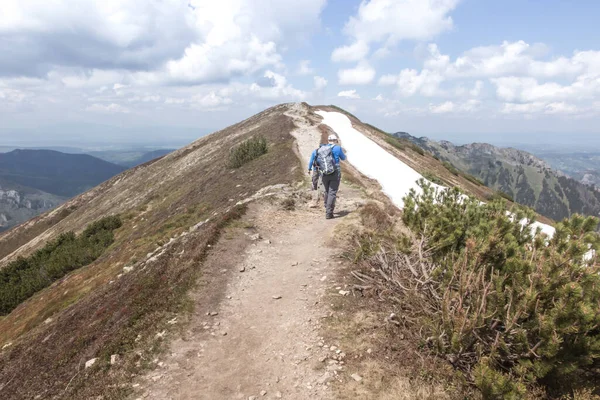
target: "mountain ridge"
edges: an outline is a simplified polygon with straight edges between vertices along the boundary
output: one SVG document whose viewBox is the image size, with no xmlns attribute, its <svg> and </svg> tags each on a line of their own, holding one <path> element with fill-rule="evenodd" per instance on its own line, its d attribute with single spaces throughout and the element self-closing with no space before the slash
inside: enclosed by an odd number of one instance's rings
<svg viewBox="0 0 600 400">
<path fill-rule="evenodd" d="M 393 134 L 403 139 L 408 140 L 462 171 L 478 178 L 487 186 L 507 194 L 519 203 L 533 208 L 541 214 L 558 221 L 577 213 L 596 216 L 600 215 L 600 192 L 594 187 L 586 185 L 551 167 L 549 163 L 526 151 L 513 148 L 504 148 L 485 143 L 474 143 L 458 146 L 448 141 L 435 141 L 424 137 L 418 138 L 406 133 Z"/>
</svg>

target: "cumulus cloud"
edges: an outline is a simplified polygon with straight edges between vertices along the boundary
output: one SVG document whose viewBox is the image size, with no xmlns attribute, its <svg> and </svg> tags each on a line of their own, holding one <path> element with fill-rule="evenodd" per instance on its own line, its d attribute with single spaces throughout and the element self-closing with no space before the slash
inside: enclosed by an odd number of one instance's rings
<svg viewBox="0 0 600 400">
<path fill-rule="evenodd" d="M 128 72 L 138 74 L 128 78 L 140 84 L 179 83 L 203 83 L 227 80 L 233 77 L 251 74 L 264 68 L 282 66 L 278 45 L 299 40 L 319 24 L 319 15 L 327 0 L 306 0 L 301 7 L 290 7 L 292 0 L 274 2 L 267 0 L 223 0 L 216 2 L 200 0 L 157 0 L 152 2 L 136 0 L 79 0 L 31 1 L 3 0 L 3 11 L 0 15 L 0 75 L 44 76 L 58 68 L 82 68 L 92 70 L 116 71 L 122 75 Z"/>
<path fill-rule="evenodd" d="M 306 97 L 306 93 L 293 87 L 291 84 L 288 84 L 287 80 L 284 76 L 269 70 L 263 76 L 264 80 L 259 83 L 252 83 L 249 88 L 250 93 L 259 98 L 275 100 L 302 100 Z"/>
<path fill-rule="evenodd" d="M 454 59 L 442 53 L 436 44 L 430 44 L 424 49 L 417 47 L 417 55 L 422 55 L 423 69 L 403 69 L 397 74 L 388 74 L 381 77 L 378 82 L 382 86 L 395 86 L 397 92 L 404 97 L 415 96 L 457 98 L 484 98 L 488 101 L 495 101 L 484 89 L 488 83 L 493 87 L 498 109 L 504 113 L 534 113 L 571 115 L 589 112 L 590 108 L 583 103 L 597 100 L 600 96 L 600 51 L 574 51 L 571 57 L 562 56 L 549 59 L 547 46 L 540 44 L 529 44 L 523 41 L 505 42 L 499 45 L 477 47 L 466 51 Z M 433 104 L 428 111 L 442 113 L 461 111 L 470 111 L 472 104 L 446 101 L 439 104 Z"/>
<path fill-rule="evenodd" d="M 232 99 L 225 97 L 221 96 L 212 91 L 205 95 L 197 95 L 192 97 L 191 101 L 192 105 L 197 108 L 204 109 L 215 109 L 219 107 L 227 105 L 232 103 Z"/>
<path fill-rule="evenodd" d="M 448 101 L 438 105 L 433 105 L 432 103 L 429 108 L 432 113 L 438 113 L 436 114 L 443 113 L 449 113 L 455 110 L 455 105 L 452 101 Z"/>
<path fill-rule="evenodd" d="M 310 65 L 310 60 L 302 60 L 299 64 L 297 71 L 298 75 L 309 75 L 314 74 L 315 70 Z"/>
<path fill-rule="evenodd" d="M 126 108 L 120 105 L 115 103 L 109 104 L 93 104 L 87 107 L 86 111 L 102 113 L 129 113 L 130 111 Z"/>
<path fill-rule="evenodd" d="M 4 0 L 0 18 L 0 75 L 29 75 L 42 76 L 56 65 L 111 68 L 145 69 L 156 67 L 169 58 L 179 56 L 183 50 L 196 36 L 189 16 L 187 0 L 166 0 L 155 2 L 132 0 L 109 1 L 91 0 L 33 1 Z"/>
<path fill-rule="evenodd" d="M 316 76 L 313 78 L 314 82 L 314 87 L 316 91 L 322 91 L 327 85 L 328 81 L 323 77 L 319 76 Z"/>
<path fill-rule="evenodd" d="M 420 72 L 414 69 L 404 69 L 397 75 L 385 75 L 380 78 L 379 83 L 381 85 L 397 85 L 397 91 L 402 95 L 407 97 L 419 94 L 430 97 L 439 95 L 441 94 L 440 85 L 446 79 L 441 75 L 435 71 L 423 70 Z"/>
<path fill-rule="evenodd" d="M 332 54 L 332 61 L 356 61 L 362 59 L 368 54 L 370 45 L 375 43 L 384 45 L 377 51 L 381 55 L 387 53 L 387 48 L 405 39 L 422 40 L 430 39 L 443 32 L 453 28 L 453 21 L 449 14 L 458 6 L 459 0 L 363 0 L 360 5 L 357 14 L 348 20 L 344 29 L 345 34 L 352 39 L 352 45 L 336 48 Z"/>
<path fill-rule="evenodd" d="M 546 61 L 538 59 L 544 56 L 546 46 L 539 44 L 531 45 L 523 41 L 511 42 L 505 41 L 501 45 L 476 47 L 465 52 L 454 60 L 447 55 L 443 55 L 436 44 L 429 44 L 427 58 L 424 64 L 424 69 L 437 71 L 451 78 L 475 78 L 482 77 L 486 78 L 506 76 L 530 76 L 540 78 L 574 78 L 582 74 L 597 72 L 600 68 L 600 51 L 575 51 L 572 57 L 561 57 Z"/>
<path fill-rule="evenodd" d="M 353 99 L 360 99 L 360 95 L 354 89 L 352 90 L 342 91 L 338 93 L 338 97 L 341 97 Z"/>
<path fill-rule="evenodd" d="M 362 41 L 358 41 L 348 46 L 343 46 L 335 49 L 331 56 L 331 60 L 335 62 L 351 62 L 358 61 L 364 58 L 368 55 L 369 51 L 369 47 L 367 43 Z"/>
<path fill-rule="evenodd" d="M 338 72 L 338 78 L 339 84 L 344 85 L 363 85 L 371 83 L 375 79 L 376 71 L 367 63 L 363 62 L 358 65 L 354 68 L 348 69 L 343 69 Z"/>
<path fill-rule="evenodd" d="M 450 101 L 447 101 L 440 104 L 429 104 L 429 111 L 434 114 L 447 114 L 451 113 L 455 114 L 466 113 L 471 113 L 478 110 L 480 108 L 481 102 L 478 100 L 472 99 L 465 102 L 460 102 L 458 103 Z"/>
</svg>

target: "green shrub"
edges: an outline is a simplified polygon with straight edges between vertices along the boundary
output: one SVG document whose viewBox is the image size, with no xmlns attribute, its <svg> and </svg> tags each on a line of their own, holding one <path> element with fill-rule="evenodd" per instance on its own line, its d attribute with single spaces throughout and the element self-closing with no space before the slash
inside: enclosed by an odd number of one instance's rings
<svg viewBox="0 0 600 400">
<path fill-rule="evenodd" d="M 340 112 L 345 114 L 358 120 L 359 120 L 356 116 L 344 109 L 338 106 L 334 105 L 330 105 L 329 107 L 333 108 Z"/>
<path fill-rule="evenodd" d="M 596 253 L 600 248 L 600 237 L 595 231 L 598 219 L 576 215 L 558 224 L 551 240 L 544 235 L 532 233 L 533 211 L 516 208 L 512 218 L 507 215 L 504 200 L 496 200 L 486 205 L 465 196 L 456 189 L 438 192 L 425 185 L 423 195 L 417 196 L 414 191 L 405 199 L 404 222 L 420 237 L 426 238 L 426 249 L 419 249 L 419 254 L 426 254 L 430 262 L 419 261 L 420 267 L 413 265 L 421 300 L 427 303 L 428 314 L 423 317 L 424 332 L 430 349 L 450 360 L 454 366 L 466 372 L 487 398 L 522 398 L 525 389 L 541 385 L 556 391 L 567 393 L 598 378 L 600 363 L 600 270 Z M 530 221 L 523 226 L 520 222 L 524 219 Z M 404 258 L 398 258 L 397 264 L 403 262 Z M 391 257 L 378 257 L 387 260 Z"/>
<path fill-rule="evenodd" d="M 107 247 L 114 242 L 114 231 L 122 225 L 121 219 L 115 216 L 111 216 L 92 223 L 78 236 L 71 232 L 64 233 L 30 256 L 26 258 L 21 257 L 7 265 L 4 269 L 0 270 L 0 315 L 5 315 L 9 313 L 21 303 L 42 289 L 48 286 L 68 273 L 91 263 L 99 257 Z"/>
<path fill-rule="evenodd" d="M 467 173 L 462 172 L 461 175 L 462 176 L 469 181 L 474 184 L 480 186 L 485 186 L 484 182 L 474 176 Z"/>
<path fill-rule="evenodd" d="M 446 161 L 445 161 L 442 163 L 445 168 L 454 175 L 457 176 L 461 175 L 460 174 L 460 171 L 450 163 Z"/>
<path fill-rule="evenodd" d="M 370 128 L 380 133 L 381 134 L 386 135 L 390 135 L 390 134 L 373 125 L 368 123 L 365 123 L 363 124 Z"/>
<path fill-rule="evenodd" d="M 514 200 L 512 196 L 500 190 L 495 191 L 495 192 L 485 198 L 489 201 L 495 201 L 500 199 L 504 199 L 514 203 Z"/>
<path fill-rule="evenodd" d="M 425 172 L 423 175 L 424 178 L 429 181 L 435 184 L 442 185 L 442 186 L 447 185 L 446 183 L 437 176 L 430 172 Z"/>
<path fill-rule="evenodd" d="M 268 146 L 266 138 L 260 136 L 253 137 L 241 143 L 230 151 L 229 162 L 229 166 L 232 168 L 238 168 L 268 152 Z"/>
</svg>

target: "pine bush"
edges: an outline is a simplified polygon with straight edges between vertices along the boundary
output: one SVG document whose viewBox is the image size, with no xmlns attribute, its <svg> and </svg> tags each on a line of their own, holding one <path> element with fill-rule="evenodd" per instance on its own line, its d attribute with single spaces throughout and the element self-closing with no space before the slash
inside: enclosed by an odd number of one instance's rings
<svg viewBox="0 0 600 400">
<path fill-rule="evenodd" d="M 241 143 L 230 151 L 229 166 L 232 168 L 238 168 L 268 152 L 268 145 L 266 139 L 260 135 L 249 139 Z"/>
<path fill-rule="evenodd" d="M 456 189 L 438 192 L 425 185 L 423 194 L 417 195 L 414 191 L 405 199 L 404 222 L 419 236 L 426 239 L 426 250 L 433 266 L 422 288 L 433 294 L 427 297 L 430 308 L 437 311 L 428 316 L 426 342 L 433 351 L 446 357 L 457 367 L 469 373 L 486 398 L 520 398 L 527 387 L 540 385 L 552 388 L 574 386 L 591 374 L 597 377 L 600 369 L 600 270 L 597 255 L 600 245 L 600 238 L 595 231 L 598 219 L 576 215 L 556 225 L 556 234 L 551 238 L 533 230 L 534 214 L 531 210 L 515 209 L 513 216 L 507 214 L 505 202 L 501 199 L 485 204 L 465 196 Z"/>
<path fill-rule="evenodd" d="M 27 258 L 21 257 L 10 263 L 0 271 L 0 315 L 6 315 L 24 301 L 36 293 L 72 271 L 89 264 L 98 258 L 114 240 L 114 231 L 122 225 L 121 219 L 116 216 L 109 216 L 91 224 L 78 236 L 71 232 L 63 233 Z"/>
</svg>

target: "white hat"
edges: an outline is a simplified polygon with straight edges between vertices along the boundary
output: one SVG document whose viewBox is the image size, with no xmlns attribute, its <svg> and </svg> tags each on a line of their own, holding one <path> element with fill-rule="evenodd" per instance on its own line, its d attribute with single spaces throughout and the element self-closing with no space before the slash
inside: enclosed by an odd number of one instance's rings
<svg viewBox="0 0 600 400">
<path fill-rule="evenodd" d="M 333 141 L 337 141 L 338 139 L 338 137 L 336 135 L 332 134 L 328 136 L 328 140 L 329 142 Z"/>
</svg>

